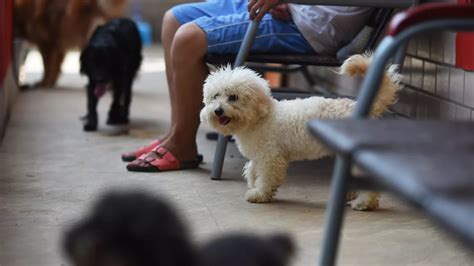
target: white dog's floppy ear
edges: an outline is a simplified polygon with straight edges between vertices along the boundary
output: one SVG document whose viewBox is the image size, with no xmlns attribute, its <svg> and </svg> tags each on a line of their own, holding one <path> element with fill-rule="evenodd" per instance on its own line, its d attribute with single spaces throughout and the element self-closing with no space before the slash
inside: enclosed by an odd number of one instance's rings
<svg viewBox="0 0 474 266">
<path fill-rule="evenodd" d="M 257 113 L 257 114 L 260 118 L 264 118 L 268 116 L 268 115 L 271 110 L 271 105 L 272 101 L 271 97 L 261 90 L 257 90 L 255 101 L 256 101 Z"/>
<path fill-rule="evenodd" d="M 258 118 L 263 118 L 267 117 L 272 108 L 272 102 L 271 91 L 268 83 L 266 79 L 264 79 L 261 75 L 254 71 L 247 69 L 245 70 L 249 72 L 247 74 L 252 76 L 251 81 L 247 85 L 251 87 L 254 92 L 252 96 L 256 109 Z"/>
</svg>

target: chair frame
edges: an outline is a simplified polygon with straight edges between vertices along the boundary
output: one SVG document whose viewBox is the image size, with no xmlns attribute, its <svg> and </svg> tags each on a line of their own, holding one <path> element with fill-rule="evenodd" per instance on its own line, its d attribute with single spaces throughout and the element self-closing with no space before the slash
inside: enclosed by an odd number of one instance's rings
<svg viewBox="0 0 474 266">
<path fill-rule="evenodd" d="M 405 8 L 417 5 L 419 1 L 417 0 L 386 0 L 382 1 L 378 0 L 280 0 L 278 4 L 289 3 L 293 3 L 313 5 L 324 5 L 355 6 L 381 8 Z M 210 178 L 213 180 L 222 180 L 222 170 L 228 141 L 230 140 L 230 136 L 226 136 L 219 134 L 218 136 Z M 259 24 L 259 21 L 253 20 L 249 22 L 249 26 L 233 65 L 233 67 L 243 66 L 249 54 L 250 49 L 256 36 Z M 404 57 L 406 49 L 406 43 L 403 43 L 400 47 L 397 56 L 394 57 L 394 62 L 401 63 Z"/>
<path fill-rule="evenodd" d="M 443 30 L 460 31 L 474 31 L 474 6 L 470 6 L 469 8 L 451 4 L 427 4 L 413 10 L 400 14 L 393 19 L 387 35 L 379 45 L 374 55 L 374 59 L 362 84 L 354 112 L 352 116 L 353 119 L 360 119 L 367 118 L 372 105 L 380 87 L 384 70 L 388 61 L 398 52 L 401 45 L 407 43 L 410 38 L 421 33 Z M 321 256 L 319 261 L 319 265 L 334 265 L 335 263 L 342 224 L 344 217 L 344 210 L 346 193 L 350 182 L 351 176 L 350 170 L 353 164 L 352 159 L 348 156 L 337 155 L 336 162 L 333 172 L 328 207 L 326 215 L 325 230 L 322 243 Z"/>
</svg>

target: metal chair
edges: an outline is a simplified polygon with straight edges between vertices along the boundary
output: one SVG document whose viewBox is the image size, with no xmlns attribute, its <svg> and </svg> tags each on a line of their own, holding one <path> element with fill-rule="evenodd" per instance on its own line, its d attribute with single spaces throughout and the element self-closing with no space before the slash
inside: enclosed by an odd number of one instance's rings
<svg viewBox="0 0 474 266">
<path fill-rule="evenodd" d="M 288 71 L 301 71 L 311 85 L 315 85 L 305 67 L 309 65 L 328 66 L 339 66 L 345 58 L 342 55 L 340 58 L 314 55 L 249 55 L 249 50 L 256 35 L 259 23 L 258 21 L 251 21 L 245 37 L 233 65 L 235 67 L 242 66 L 247 62 L 256 63 L 278 63 L 288 65 L 297 65 L 297 67 L 291 66 Z M 373 17 L 377 22 L 375 29 L 367 41 L 365 48 L 370 49 L 374 48 L 378 38 L 383 31 L 393 8 L 406 8 L 417 4 L 418 0 L 387 0 L 383 1 L 373 0 L 293 0 L 288 1 L 279 1 L 283 3 L 289 2 L 294 3 L 318 5 L 330 5 L 376 7 L 378 10 Z M 220 180 L 222 175 L 222 171 L 227 144 L 230 138 L 229 136 L 219 135 L 215 152 L 211 175 L 211 179 L 216 180 Z M 228 62 L 234 58 L 231 56 L 223 56 L 209 55 L 206 61 L 213 64 L 220 64 Z M 394 61 L 399 62 L 403 60 L 406 45 L 404 43 Z M 295 97 L 295 95 L 284 91 L 285 96 Z M 259 64 L 260 70 L 265 70 L 264 66 Z"/>
<path fill-rule="evenodd" d="M 393 12 L 393 8 L 376 8 L 372 13 L 370 18 L 365 26 L 358 35 L 353 38 L 351 42 L 342 47 L 336 55 L 300 54 L 249 54 L 245 59 L 245 66 L 253 69 L 259 72 L 277 72 L 285 74 L 297 72 L 301 72 L 311 91 L 302 91 L 298 89 L 283 87 L 273 91 L 273 96 L 278 99 L 284 98 L 286 99 L 291 98 L 302 97 L 304 92 L 309 95 L 320 94 L 329 97 L 335 97 L 336 95 L 328 90 L 315 88 L 317 83 L 311 75 L 308 68 L 309 66 L 336 67 L 341 65 L 346 58 L 354 54 L 361 53 L 372 50 L 375 48 L 377 42 L 381 36 Z M 235 60 L 236 55 L 230 54 L 225 55 L 209 54 L 206 59 L 206 63 L 214 65 L 226 65 Z"/>
<path fill-rule="evenodd" d="M 335 121 L 310 121 L 309 127 L 314 136 L 337 153 L 336 163 L 333 173 L 320 260 L 319 265 L 334 265 L 343 221 L 346 192 L 351 184 L 363 185 L 367 187 L 375 183 L 393 192 L 418 207 L 472 248 L 474 248 L 474 180 L 474 122 L 393 120 L 366 120 L 368 114 L 379 88 L 385 67 L 390 58 L 397 52 L 399 46 L 418 34 L 434 31 L 446 30 L 455 31 L 474 31 L 474 5 L 426 4 L 399 14 L 392 19 L 387 35 L 379 45 L 374 55 L 374 59 L 364 80 L 352 119 Z M 366 171 L 371 177 L 364 182 L 352 178 L 350 170 L 354 164 Z M 447 141 L 446 135 L 456 136 Z"/>
</svg>

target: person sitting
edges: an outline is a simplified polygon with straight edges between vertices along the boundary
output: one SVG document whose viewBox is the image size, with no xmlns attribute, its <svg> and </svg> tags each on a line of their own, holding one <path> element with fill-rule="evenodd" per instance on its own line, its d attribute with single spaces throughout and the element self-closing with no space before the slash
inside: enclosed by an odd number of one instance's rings
<svg viewBox="0 0 474 266">
<path fill-rule="evenodd" d="M 134 151 L 122 154 L 122 160 L 130 162 L 127 166 L 128 171 L 153 172 L 197 168 L 202 161 L 202 156 L 198 155 L 196 136 L 200 121 L 199 114 L 202 104 L 202 93 L 203 83 L 209 72 L 205 60 L 206 54 L 237 54 L 248 27 L 250 19 L 260 21 L 258 31 L 250 53 L 272 53 L 279 54 L 292 53 L 307 54 L 311 53 L 324 54 L 335 54 L 338 48 L 350 41 L 363 27 L 372 13 L 372 8 L 333 6 L 316 6 L 292 4 L 278 4 L 278 0 L 236 0 L 230 1 L 208 0 L 205 2 L 182 4 L 173 7 L 165 13 L 162 26 L 162 41 L 171 105 L 171 127 L 165 135 Z"/>
</svg>

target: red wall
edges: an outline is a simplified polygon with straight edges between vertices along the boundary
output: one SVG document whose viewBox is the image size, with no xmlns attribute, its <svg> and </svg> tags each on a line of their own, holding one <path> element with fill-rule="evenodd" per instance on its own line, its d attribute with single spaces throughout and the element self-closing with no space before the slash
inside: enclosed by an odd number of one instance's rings
<svg viewBox="0 0 474 266">
<path fill-rule="evenodd" d="M 6 70 L 10 62 L 12 50 L 12 0 L 0 0 L 0 85 L 3 84 L 4 79 Z"/>
<path fill-rule="evenodd" d="M 456 66 L 469 70 L 474 71 L 474 33 L 463 33 L 461 32 L 457 34 L 456 41 Z M 458 3 L 463 4 L 474 4 L 474 0 L 458 0 Z"/>
</svg>

